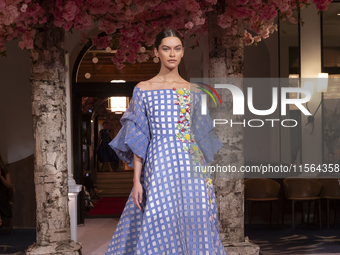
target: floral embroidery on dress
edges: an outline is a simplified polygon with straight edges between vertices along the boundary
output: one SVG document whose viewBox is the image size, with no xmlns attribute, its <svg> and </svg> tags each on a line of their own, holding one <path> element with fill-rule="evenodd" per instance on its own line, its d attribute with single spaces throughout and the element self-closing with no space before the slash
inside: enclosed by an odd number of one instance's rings
<svg viewBox="0 0 340 255">
<path fill-rule="evenodd" d="M 191 119 L 190 116 L 190 108 L 192 101 L 192 97 L 189 89 L 183 88 L 177 88 L 173 87 L 173 92 L 177 93 L 177 99 L 173 101 L 175 104 L 180 106 L 180 118 L 177 122 L 176 128 L 180 131 L 176 134 L 176 138 L 183 143 L 183 150 L 189 152 L 189 154 L 193 155 L 193 160 L 195 164 L 199 163 L 200 165 L 204 165 L 203 153 L 199 148 L 195 140 L 194 134 L 190 134 Z M 212 180 L 208 175 L 205 180 L 208 193 L 209 200 L 208 202 L 211 207 L 212 205 L 211 193 L 212 191 Z M 203 168 L 203 173 L 206 174 L 206 170 L 207 169 Z M 215 217 L 213 216 L 209 218 L 213 221 Z M 191 143 L 190 150 L 188 147 L 190 142 Z"/>
</svg>

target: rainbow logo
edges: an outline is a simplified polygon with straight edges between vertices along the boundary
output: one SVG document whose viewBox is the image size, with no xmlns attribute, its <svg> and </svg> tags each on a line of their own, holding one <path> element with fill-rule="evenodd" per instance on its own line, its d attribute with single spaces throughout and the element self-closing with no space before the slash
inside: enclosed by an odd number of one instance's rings
<svg viewBox="0 0 340 255">
<path fill-rule="evenodd" d="M 200 82 L 196 82 L 199 84 L 206 86 L 214 92 L 219 100 L 219 101 L 222 107 L 222 102 L 218 94 L 215 89 L 211 86 L 207 84 Z M 206 89 L 199 87 L 198 88 L 200 89 L 210 95 L 210 96 L 213 100 L 215 104 L 216 107 L 217 105 L 216 101 L 213 95 Z"/>
</svg>

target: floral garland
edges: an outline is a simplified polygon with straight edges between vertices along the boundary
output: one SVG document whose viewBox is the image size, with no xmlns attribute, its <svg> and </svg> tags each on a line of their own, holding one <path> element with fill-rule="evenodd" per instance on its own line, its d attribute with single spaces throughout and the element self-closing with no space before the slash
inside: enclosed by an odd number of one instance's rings
<svg viewBox="0 0 340 255">
<path fill-rule="evenodd" d="M 190 108 L 192 101 L 190 90 L 185 88 L 184 89 L 180 88 L 175 88 L 174 86 L 173 90 L 177 95 L 177 99 L 173 101 L 175 104 L 180 106 L 180 118 L 177 122 L 176 128 L 180 131 L 176 134 L 176 138 L 183 143 L 183 150 L 189 152 L 189 154 L 193 155 L 194 159 L 193 158 L 194 163 L 204 165 L 203 154 L 196 143 L 195 139 L 194 134 L 190 134 L 191 119 L 190 116 Z M 211 194 L 212 190 L 212 179 L 207 175 L 205 181 L 208 192 L 209 201 L 210 207 L 212 204 Z M 189 150 L 187 143 L 191 143 L 191 147 Z M 202 173 L 206 174 L 206 169 L 204 169 Z M 211 220 L 214 220 L 214 216 L 212 216 Z"/>
</svg>

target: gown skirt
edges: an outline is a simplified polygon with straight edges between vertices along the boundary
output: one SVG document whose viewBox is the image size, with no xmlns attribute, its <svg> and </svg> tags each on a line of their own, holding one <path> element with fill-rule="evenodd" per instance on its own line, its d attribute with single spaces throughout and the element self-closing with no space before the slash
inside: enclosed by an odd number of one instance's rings
<svg viewBox="0 0 340 255">
<path fill-rule="evenodd" d="M 205 165 L 213 160 L 213 156 L 223 145 L 214 133 L 212 121 L 207 110 L 207 115 L 200 115 L 202 91 L 191 91 L 185 88 L 162 89 L 156 90 L 143 90 L 136 86 L 133 91 L 133 95 L 128 108 L 121 119 L 122 128 L 114 139 L 109 144 L 115 151 L 118 157 L 134 168 L 133 153 L 142 158 L 143 162 L 140 180 L 143 188 L 143 199 L 141 204 L 142 212 L 135 206 L 131 192 L 108 247 L 105 255 L 227 255 L 220 238 L 216 201 L 213 185 L 208 173 L 201 173 L 199 177 L 192 177 L 191 173 L 195 166 Z"/>
</svg>

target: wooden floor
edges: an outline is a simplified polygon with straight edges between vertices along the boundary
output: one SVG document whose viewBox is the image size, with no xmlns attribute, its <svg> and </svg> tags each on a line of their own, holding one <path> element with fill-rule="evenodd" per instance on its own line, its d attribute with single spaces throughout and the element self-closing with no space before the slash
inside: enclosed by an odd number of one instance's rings
<svg viewBox="0 0 340 255">
<path fill-rule="evenodd" d="M 101 197 L 128 197 L 133 187 L 133 177 L 134 173 L 133 170 L 124 170 L 126 171 L 112 172 L 98 172 L 97 175 L 97 181 L 98 189 L 100 190 L 104 190 L 100 194 Z"/>
</svg>

